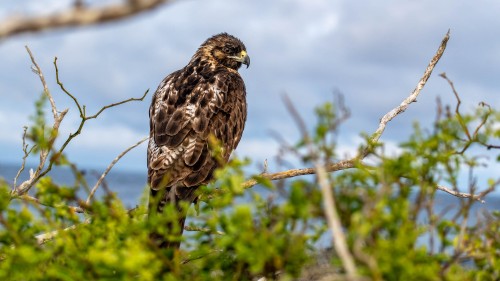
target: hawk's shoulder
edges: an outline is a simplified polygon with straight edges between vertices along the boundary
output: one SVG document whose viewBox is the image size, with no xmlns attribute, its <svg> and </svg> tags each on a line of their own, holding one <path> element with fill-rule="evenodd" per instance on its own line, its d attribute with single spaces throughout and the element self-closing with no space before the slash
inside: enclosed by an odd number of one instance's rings
<svg viewBox="0 0 500 281">
<path fill-rule="evenodd" d="M 211 118 L 220 111 L 230 113 L 236 102 L 245 102 L 246 90 L 242 79 L 237 72 L 233 72 L 220 68 L 213 71 L 207 71 L 210 75 L 204 73 L 203 67 L 193 68 L 189 65 L 183 69 L 175 72 L 165 78 L 155 92 L 150 110 L 151 126 L 152 134 L 157 145 L 164 145 L 174 147 L 180 144 L 187 135 L 191 129 L 206 139 L 208 132 L 208 125 Z"/>
</svg>

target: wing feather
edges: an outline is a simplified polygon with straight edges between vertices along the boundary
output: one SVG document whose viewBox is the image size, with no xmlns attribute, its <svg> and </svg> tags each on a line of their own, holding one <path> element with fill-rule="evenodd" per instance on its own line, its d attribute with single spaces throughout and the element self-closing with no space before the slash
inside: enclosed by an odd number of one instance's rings
<svg viewBox="0 0 500 281">
<path fill-rule="evenodd" d="M 187 147 L 186 146 L 186 151 L 183 157 L 184 160 L 186 165 L 191 166 L 195 165 L 197 163 L 201 156 L 203 151 L 202 151 L 206 145 L 206 144 L 205 140 L 198 138 L 195 137 L 197 136 L 193 136 L 193 137 L 189 139 L 189 143 Z"/>
<path fill-rule="evenodd" d="M 193 186 L 208 182 L 211 178 L 214 169 L 218 166 L 218 162 L 212 158 L 208 143 L 208 136 L 212 134 L 223 143 L 225 161 L 236 147 L 242 134 L 246 113 L 245 87 L 239 74 L 227 71 L 218 71 L 212 76 L 197 76 L 196 71 L 190 74 L 185 72 L 189 69 L 193 71 L 194 67 L 189 67 L 173 73 L 162 82 L 156 92 L 150 109 L 151 127 L 151 140 L 148 149 L 148 177 L 152 188 L 156 189 L 182 182 L 186 187 Z"/>
</svg>

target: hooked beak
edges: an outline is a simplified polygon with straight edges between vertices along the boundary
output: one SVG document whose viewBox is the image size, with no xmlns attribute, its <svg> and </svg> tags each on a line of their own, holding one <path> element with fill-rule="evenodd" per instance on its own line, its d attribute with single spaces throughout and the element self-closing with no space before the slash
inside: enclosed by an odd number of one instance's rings
<svg viewBox="0 0 500 281">
<path fill-rule="evenodd" d="M 244 50 L 240 52 L 239 56 L 234 57 L 236 61 L 241 62 L 241 63 L 246 65 L 247 67 L 247 69 L 250 65 L 250 58 L 245 50 Z"/>
</svg>

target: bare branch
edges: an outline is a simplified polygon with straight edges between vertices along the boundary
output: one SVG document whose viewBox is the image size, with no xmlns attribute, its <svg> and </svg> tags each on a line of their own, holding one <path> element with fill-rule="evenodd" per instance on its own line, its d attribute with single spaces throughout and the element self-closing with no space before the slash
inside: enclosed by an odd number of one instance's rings
<svg viewBox="0 0 500 281">
<path fill-rule="evenodd" d="M 77 99 L 65 88 L 63 84 L 60 80 L 59 75 L 59 71 L 57 63 L 57 57 L 55 57 L 54 60 L 53 64 L 54 64 L 56 75 L 56 81 L 59 86 L 60 86 L 61 90 L 65 93 L 73 100 L 77 107 L 80 113 L 81 118 L 84 118 L 85 114 L 84 112 L 84 108 L 81 107 Z"/>
<path fill-rule="evenodd" d="M 57 137 L 57 134 L 52 134 L 48 142 L 48 149 L 40 149 L 39 161 L 39 165 L 33 173 L 30 173 L 30 178 L 22 183 L 18 186 L 14 186 L 12 193 L 13 196 L 17 196 L 25 194 L 36 182 L 50 170 L 53 162 L 49 161 L 49 167 L 43 170 L 45 166 L 47 158 L 50 152 L 50 149 L 53 145 Z M 57 114 L 57 109 L 44 78 L 43 72 L 37 63 L 30 49 L 26 45 L 26 49 L 34 65 L 35 73 L 39 76 L 41 81 L 44 88 L 44 92 L 48 97 L 51 104 L 52 112 L 54 115 L 54 122 L 52 128 L 52 132 L 58 132 L 61 123 L 65 116 L 69 109 L 67 109 Z"/>
<path fill-rule="evenodd" d="M 30 202 L 41 205 L 49 207 L 60 208 L 64 208 L 76 213 L 83 213 L 84 211 L 84 209 L 80 207 L 72 206 L 67 206 L 63 205 L 57 206 L 49 205 L 42 202 L 37 198 L 25 194 L 18 196 L 14 197 L 25 201 Z"/>
<path fill-rule="evenodd" d="M 422 77 L 416 87 L 413 91 L 401 104 L 384 115 L 380 121 L 379 126 L 373 135 L 371 136 L 370 141 L 375 144 L 379 139 L 384 131 L 387 124 L 390 121 L 395 117 L 406 110 L 409 105 L 410 104 L 416 101 L 417 98 L 430 76 L 434 68 L 442 56 L 446 48 L 446 45 L 449 39 L 450 30 L 448 31 L 444 38 L 443 38 L 439 48 L 427 67 Z M 363 153 L 367 154 L 367 150 Z"/>
<path fill-rule="evenodd" d="M 149 91 L 149 90 L 150 89 L 146 90 L 142 97 L 138 98 L 130 98 L 126 100 L 121 101 L 116 103 L 113 103 L 109 105 L 104 106 L 95 114 L 91 116 L 85 116 L 86 121 L 87 120 L 91 119 L 96 118 L 105 110 L 109 108 L 113 107 L 126 103 L 133 101 L 143 101 Z"/>
<path fill-rule="evenodd" d="M 111 104 L 103 107 L 95 114 L 91 116 L 86 115 L 86 109 L 85 105 L 81 106 L 75 96 L 72 95 L 64 86 L 60 79 L 59 75 L 59 71 L 57 63 L 57 57 L 55 57 L 53 64 L 54 64 L 56 75 L 56 83 L 60 86 L 61 90 L 69 96 L 73 100 L 79 111 L 81 120 L 78 128 L 75 132 L 70 134 L 57 153 L 62 153 L 71 140 L 80 134 L 86 121 L 95 118 L 105 110 L 109 108 L 123 104 L 132 101 L 141 101 L 145 98 L 149 91 L 149 89 L 145 91 L 142 97 L 138 98 L 130 98 L 126 100 Z"/>
<path fill-rule="evenodd" d="M 49 167 L 43 170 L 45 166 L 50 149 L 41 149 L 39 157 L 39 164 L 35 171 L 31 174 L 29 179 L 21 183 L 19 187 L 14 187 L 14 191 L 13 195 L 20 195 L 24 194 L 29 191 L 30 188 L 42 177 L 51 170 L 53 162 L 49 160 Z M 69 109 L 67 109 L 59 113 L 54 123 L 52 129 L 53 131 L 57 132 L 62 121 Z M 57 135 L 55 135 L 50 138 L 48 143 L 48 147 L 52 147 Z"/>
<path fill-rule="evenodd" d="M 486 123 L 488 119 L 492 112 L 491 106 L 484 102 L 480 102 L 479 105 L 480 106 L 489 108 L 487 112 L 482 118 L 481 122 L 475 129 L 473 134 L 471 135 L 460 112 L 460 108 L 461 100 L 459 95 L 454 86 L 454 83 L 447 77 L 446 73 L 441 73 L 439 76 L 446 80 L 450 86 L 455 97 L 457 101 L 455 112 L 456 117 L 459 123 L 467 138 L 462 141 L 466 142 L 464 146 L 461 150 L 456 152 L 458 154 L 463 154 L 470 146 L 472 143 L 476 142 L 484 146 L 488 149 L 496 148 L 500 148 L 499 146 L 491 145 L 483 142 L 478 139 L 478 135 L 479 131 Z"/>
<path fill-rule="evenodd" d="M 66 228 L 61 230 L 57 230 L 46 233 L 40 234 L 36 236 L 35 237 L 37 241 L 38 244 L 41 245 L 53 239 L 62 231 L 68 231 L 76 229 L 79 226 L 75 224 L 76 225 L 72 225 Z M 83 222 L 85 224 L 86 224 L 90 223 L 90 219 L 88 219 Z"/>
<path fill-rule="evenodd" d="M 321 189 L 326 218 L 327 218 L 327 223 L 331 232 L 335 249 L 342 261 L 342 263 L 346 270 L 348 279 L 351 280 L 356 280 L 357 276 L 357 272 L 354 260 L 347 246 L 347 243 L 340 220 L 336 206 L 333 193 L 331 189 L 331 185 L 328 179 L 327 173 L 323 166 L 317 161 L 315 161 L 315 166 L 317 171 L 318 183 L 320 185 Z"/>
<path fill-rule="evenodd" d="M 498 184 L 500 184 L 500 180 L 499 180 L 483 191 L 478 194 L 468 193 L 459 192 L 459 191 L 451 189 L 442 185 L 437 185 L 436 187 L 437 189 L 445 192 L 457 197 L 462 198 L 469 198 L 478 201 L 482 203 L 486 203 L 483 199 L 486 195 L 493 191 Z"/>
<path fill-rule="evenodd" d="M 121 153 L 114 159 L 101 176 L 95 185 L 92 189 L 86 201 L 86 204 L 89 205 L 91 200 L 101 183 L 109 172 L 118 161 L 127 153 L 134 148 L 138 146 L 144 142 L 145 141 L 149 139 L 149 137 L 144 138 Z"/>
<path fill-rule="evenodd" d="M 277 180 L 290 178 L 299 176 L 306 175 L 316 174 L 317 171 L 315 167 L 310 167 L 312 168 L 295 169 L 274 173 L 264 173 L 259 175 L 259 177 L 271 180 Z M 354 158 L 354 159 L 343 160 L 336 163 L 328 164 L 324 166 L 325 171 L 329 172 L 333 172 L 347 169 L 354 168 L 358 160 Z M 250 179 L 246 181 L 241 185 L 246 189 L 254 186 L 258 183 L 256 179 Z"/>
<path fill-rule="evenodd" d="M 82 119 L 82 123 L 90 119 L 96 118 L 105 110 L 109 108 L 117 106 L 132 101 L 141 101 L 145 98 L 149 91 L 149 89 L 145 91 L 142 97 L 138 98 L 131 98 L 115 103 L 110 104 L 102 107 L 97 113 L 91 116 L 86 115 L 85 105 L 81 106 L 76 97 L 69 92 L 65 87 L 61 80 L 60 81 L 59 71 L 57 63 L 58 58 L 56 56 L 53 63 L 55 68 L 56 76 L 56 83 L 60 86 L 61 90 L 73 100 L 79 111 L 81 119 Z M 76 135 L 75 136 L 81 132 L 79 130 L 72 135 Z M 80 129 L 84 126 L 81 124 Z"/>
<path fill-rule="evenodd" d="M 22 149 L 24 154 L 22 158 L 22 162 L 21 166 L 18 171 L 15 177 L 14 178 L 14 187 L 18 186 L 17 185 L 17 181 L 20 175 L 24 170 L 25 169 L 26 161 L 27 158 L 31 153 L 35 147 L 36 146 L 32 146 L 28 151 L 28 144 L 26 144 L 26 136 L 28 127 L 25 126 L 23 130 L 22 143 Z"/>
<path fill-rule="evenodd" d="M 28 53 L 33 64 L 32 69 L 34 73 L 36 73 L 39 77 L 44 89 L 44 92 L 47 96 L 50 102 L 54 120 L 58 118 L 57 109 L 54 100 L 50 92 L 48 87 L 41 69 L 35 60 L 33 55 L 31 51 L 28 46 L 25 46 L 26 49 Z"/>
<path fill-rule="evenodd" d="M 163 4 L 173 2 L 170 0 L 135 0 L 133 1 L 123 1 L 120 3 L 97 7 L 75 6 L 63 11 L 44 16 L 12 16 L 3 20 L 0 24 L 0 39 L 19 34 L 30 32 L 34 32 L 65 27 L 71 27 L 93 25 L 108 22 L 116 21 L 130 17 L 143 12 L 152 10 Z"/>
<path fill-rule="evenodd" d="M 466 135 L 468 140 L 470 141 L 471 140 L 471 136 L 467 127 L 464 122 L 461 114 L 460 111 L 461 100 L 455 87 L 454 88 L 454 84 L 446 75 L 446 73 L 442 72 L 444 73 L 439 74 L 439 76 L 446 80 L 450 86 L 455 97 L 457 101 L 457 103 L 455 109 L 456 116 L 462 129 Z M 465 151 L 468 146 L 469 145 L 467 145 L 461 153 Z"/>
</svg>

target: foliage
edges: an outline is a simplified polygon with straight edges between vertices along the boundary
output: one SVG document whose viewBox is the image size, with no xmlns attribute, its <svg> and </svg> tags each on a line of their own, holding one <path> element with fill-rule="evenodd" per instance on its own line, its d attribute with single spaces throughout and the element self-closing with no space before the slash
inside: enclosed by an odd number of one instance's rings
<svg viewBox="0 0 500 281">
<path fill-rule="evenodd" d="M 193 219 L 187 229 L 197 231 L 185 233 L 182 250 L 173 252 L 157 248 L 148 235 L 152 230 L 169 235 L 165 226 L 177 222 L 175 210 L 167 208 L 165 215 L 147 220 L 144 204 L 133 210 L 125 209 L 117 195 L 109 192 L 87 204 L 81 197 L 90 191 L 83 177 L 76 171 L 74 185 L 63 185 L 52 180 L 50 171 L 39 178 L 27 197 L 12 191 L 11 184 L 0 180 L 0 280 L 250 280 L 264 276 L 270 279 L 291 280 L 313 270 L 318 260 L 319 248 L 330 246 L 323 208 L 322 195 L 314 178 L 289 179 L 283 182 L 271 182 L 263 175 L 252 176 L 260 185 L 253 189 L 244 189 L 245 168 L 251 161 L 234 158 L 228 165 L 217 171 L 214 183 L 200 189 L 200 200 L 190 214 Z M 368 138 L 360 151 L 370 148 L 368 158 L 358 160 L 356 168 L 328 174 L 342 225 L 345 229 L 349 251 L 353 253 L 359 275 L 375 280 L 498 280 L 500 276 L 500 212 L 486 211 L 476 219 L 471 207 L 479 202 L 474 198 L 461 198 L 453 209 L 444 216 L 436 201 L 438 195 L 437 186 L 443 185 L 455 190 L 467 184 L 470 193 L 477 193 L 478 186 L 487 187 L 489 192 L 498 185 L 498 179 L 477 179 L 476 170 L 492 164 L 477 155 L 485 149 L 495 149 L 487 143 L 500 135 L 497 124 L 500 114 L 486 106 L 480 106 L 476 111 L 463 116 L 459 111 L 439 113 L 433 127 L 429 130 L 416 123 L 410 138 L 398 146 L 398 153 L 386 154 L 382 143 L 372 144 Z M 323 163 L 335 163 L 335 138 L 339 126 L 348 114 L 341 103 L 327 103 L 317 109 L 318 124 L 291 148 L 303 164 L 310 164 L 320 156 Z M 36 112 L 26 137 L 34 149 L 29 152 L 57 151 L 57 157 L 50 157 L 51 164 L 69 166 L 74 172 L 76 167 L 51 140 L 58 137 L 57 130 L 48 128 L 44 111 L 47 100 L 44 92 L 36 105 Z M 321 269 L 332 278 L 342 279 L 342 260 L 332 250 L 328 253 L 329 267 Z M 55 235 L 34 237 L 55 231 Z"/>
</svg>

